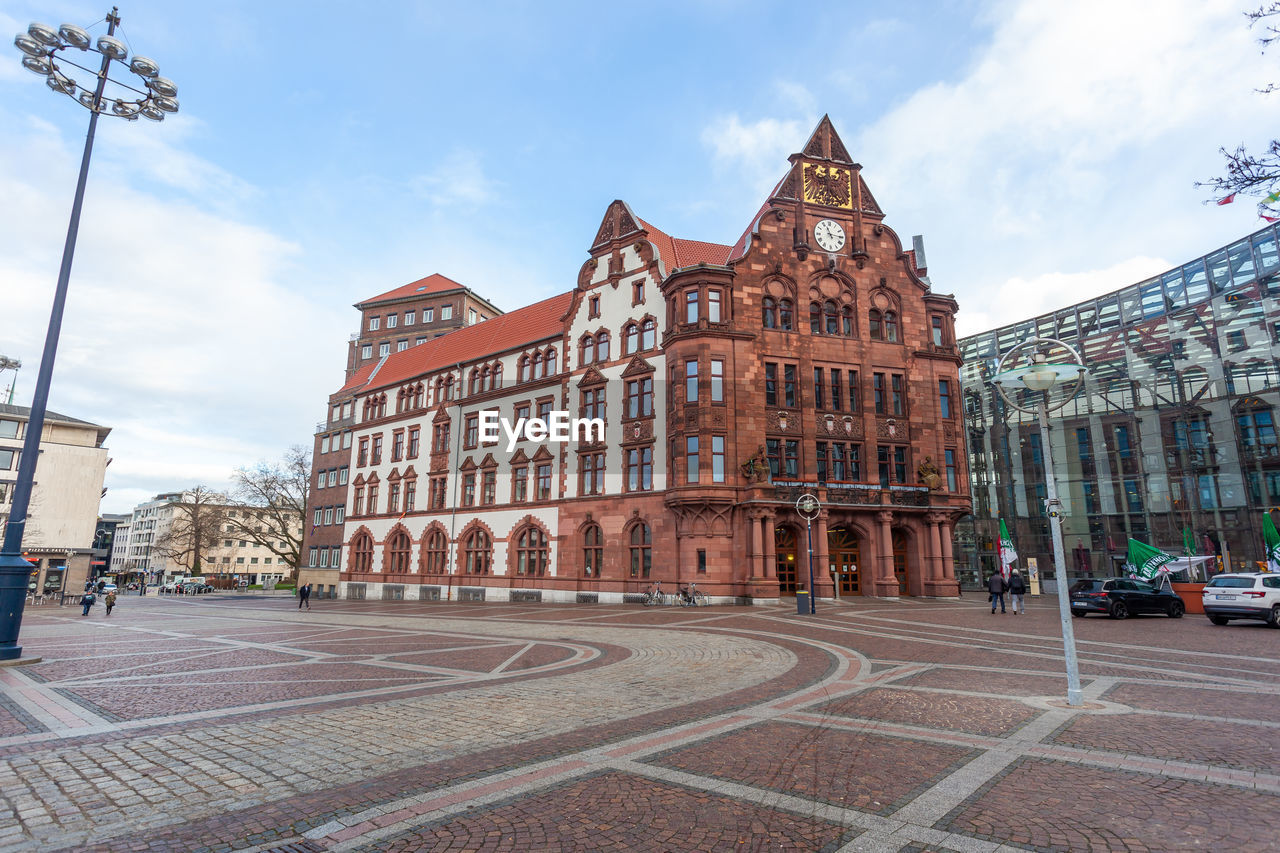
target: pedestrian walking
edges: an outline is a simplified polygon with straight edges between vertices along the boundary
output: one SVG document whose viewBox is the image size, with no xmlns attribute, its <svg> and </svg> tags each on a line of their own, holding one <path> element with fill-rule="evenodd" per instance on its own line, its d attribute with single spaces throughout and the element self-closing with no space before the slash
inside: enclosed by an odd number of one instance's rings
<svg viewBox="0 0 1280 853">
<path fill-rule="evenodd" d="M 994 615 L 998 602 L 1001 613 L 1006 613 L 1005 609 L 1004 592 L 1006 591 L 1007 585 L 1001 573 L 997 570 L 994 570 L 988 580 L 988 588 L 990 595 L 991 607 L 991 611 Z"/>
<path fill-rule="evenodd" d="M 82 594 L 82 616 L 87 616 L 96 599 L 96 596 L 92 591 Z"/>
<path fill-rule="evenodd" d="M 1025 601 L 1026 585 L 1018 569 L 1013 569 L 1008 584 L 1008 589 L 1010 597 L 1010 604 L 1014 614 L 1016 615 L 1021 611 L 1025 616 Z"/>
<path fill-rule="evenodd" d="M 104 601 L 106 609 L 106 615 L 109 617 L 116 602 L 116 591 L 111 591 L 106 594 Z"/>
<path fill-rule="evenodd" d="M 310 607 L 309 601 L 311 590 L 311 583 L 306 583 L 298 589 L 299 601 L 299 610 L 303 609 L 304 604 L 309 611 Z"/>
</svg>

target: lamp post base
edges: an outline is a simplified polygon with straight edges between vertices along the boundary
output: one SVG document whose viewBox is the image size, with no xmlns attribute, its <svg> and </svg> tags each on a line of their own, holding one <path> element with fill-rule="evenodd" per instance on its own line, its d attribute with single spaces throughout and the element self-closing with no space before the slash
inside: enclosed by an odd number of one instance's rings
<svg viewBox="0 0 1280 853">
<path fill-rule="evenodd" d="M 21 658 L 22 647 L 17 644 L 29 581 L 32 571 L 32 565 L 18 553 L 0 552 L 0 618 L 0 650 L 0 662 L 9 662 Z"/>
</svg>

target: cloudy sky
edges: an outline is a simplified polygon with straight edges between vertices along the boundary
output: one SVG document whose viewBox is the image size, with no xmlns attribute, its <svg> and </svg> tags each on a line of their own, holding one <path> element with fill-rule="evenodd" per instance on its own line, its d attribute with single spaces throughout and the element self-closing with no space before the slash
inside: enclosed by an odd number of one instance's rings
<svg viewBox="0 0 1280 853">
<path fill-rule="evenodd" d="M 731 244 L 824 112 L 830 115 L 896 232 L 924 235 L 934 289 L 957 295 L 961 334 L 973 333 L 1121 287 L 1223 245 L 1261 225 L 1251 201 L 1216 207 L 1194 183 L 1222 172 L 1221 146 L 1261 148 L 1274 132 L 1280 99 L 1254 91 L 1279 77 L 1280 52 L 1263 55 L 1242 13 L 1258 0 L 1135 2 L 769 2 L 531 3 L 326 2 L 232 0 L 198 5 L 140 0 L 122 3 L 123 37 L 178 84 L 182 112 L 164 123 L 100 121 L 49 408 L 112 427 L 104 512 L 121 512 L 161 491 L 224 483 L 231 471 L 309 443 L 327 395 L 341 384 L 347 337 L 357 329 L 353 302 L 437 271 L 464 283 L 507 310 L 570 288 L 607 205 L 615 197 L 675 236 Z M 10 48 L 0 75 L 0 354 L 23 360 L 13 402 L 30 404 L 89 116 L 70 99 L 51 93 Z M 30 21 L 75 23 L 104 34 L 103 3 L 7 0 L 0 5 L 0 35 L 21 33 Z"/>
</svg>

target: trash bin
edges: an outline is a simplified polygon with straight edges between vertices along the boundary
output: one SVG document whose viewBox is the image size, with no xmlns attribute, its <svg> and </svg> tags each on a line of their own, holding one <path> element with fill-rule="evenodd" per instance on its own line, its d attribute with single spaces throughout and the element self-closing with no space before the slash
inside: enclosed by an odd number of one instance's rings
<svg viewBox="0 0 1280 853">
<path fill-rule="evenodd" d="M 797 613 L 803 615 L 810 615 L 811 611 L 810 600 L 810 593 L 806 590 L 797 590 L 796 595 L 797 609 Z"/>
</svg>

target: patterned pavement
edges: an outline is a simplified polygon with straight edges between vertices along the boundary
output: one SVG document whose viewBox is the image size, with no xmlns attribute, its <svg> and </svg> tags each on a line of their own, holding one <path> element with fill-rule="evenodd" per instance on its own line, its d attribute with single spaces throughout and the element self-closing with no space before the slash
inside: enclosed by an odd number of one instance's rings
<svg viewBox="0 0 1280 853">
<path fill-rule="evenodd" d="M 0 850 L 230 851 L 415 850 L 713 851 L 1273 850 L 1280 831 L 1280 632 L 1257 625 L 1212 626 L 1202 616 L 1075 620 L 1086 708 L 1067 709 L 1056 602 L 1036 600 L 1025 615 L 991 614 L 980 599 L 820 602 L 817 616 L 797 616 L 792 606 L 683 608 L 319 601 L 307 612 L 286 596 L 216 596 L 123 598 L 113 615 L 47 606 L 27 609 L 21 639 L 33 665 L 0 668 Z"/>
</svg>

